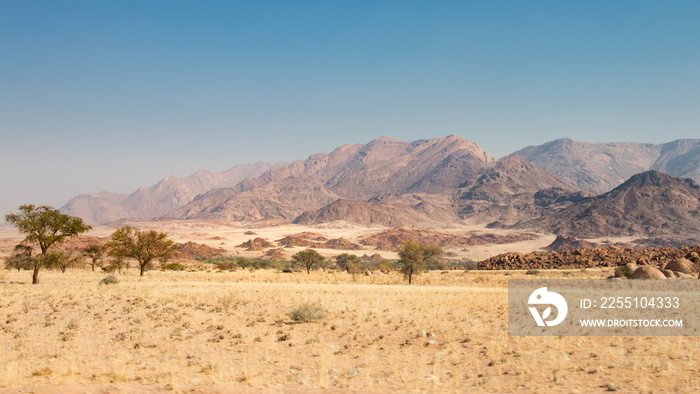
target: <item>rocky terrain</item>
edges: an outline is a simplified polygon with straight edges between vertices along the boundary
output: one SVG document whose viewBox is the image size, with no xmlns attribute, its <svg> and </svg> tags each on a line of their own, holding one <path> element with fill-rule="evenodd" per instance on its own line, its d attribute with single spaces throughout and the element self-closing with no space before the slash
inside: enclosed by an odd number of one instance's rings
<svg viewBox="0 0 700 394">
<path fill-rule="evenodd" d="M 628 181 L 607 193 L 582 200 L 558 212 L 518 225 L 522 228 L 537 228 L 553 233 L 585 238 L 644 234 L 664 237 L 685 239 L 693 243 L 700 243 L 698 236 L 700 232 L 700 186 L 691 179 L 675 178 L 665 174 L 653 170 L 632 176 Z"/>
<path fill-rule="evenodd" d="M 337 200 L 338 196 L 328 189 L 319 181 L 313 178 L 287 178 L 266 183 L 253 189 L 237 193 L 229 189 L 218 189 L 200 196 L 185 206 L 168 215 L 180 219 L 211 219 L 237 222 L 252 221 L 257 221 L 265 219 L 280 219 L 291 221 L 305 210 L 315 210 Z"/>
<path fill-rule="evenodd" d="M 370 202 L 347 200 L 340 199 L 313 212 L 308 211 L 303 213 L 293 221 L 296 224 L 317 224 L 330 222 L 338 220 L 342 220 L 357 224 L 368 226 L 377 226 L 396 227 L 414 225 L 437 225 L 439 221 L 430 217 L 423 213 L 402 204 L 387 204 L 376 202 Z"/>
<path fill-rule="evenodd" d="M 620 185 L 633 175 L 650 170 L 656 170 L 676 177 L 691 178 L 700 183 L 700 139 L 687 140 L 679 140 L 663 144 L 626 143 L 622 142 L 593 144 L 565 139 L 560 139 L 538 146 L 531 146 L 515 152 L 530 162 L 557 176 L 566 182 L 579 188 L 598 194 L 607 192 Z"/>
<path fill-rule="evenodd" d="M 696 245 L 692 247 L 645 249 L 620 248 L 613 246 L 604 248 L 569 250 L 570 251 L 522 253 L 511 252 L 495 256 L 478 263 L 479 269 L 494 270 L 528 270 L 562 268 L 578 268 L 617 267 L 615 276 L 633 279 L 664 279 L 668 278 L 695 279 L 700 271 L 700 246 Z"/>
<path fill-rule="evenodd" d="M 539 238 L 533 234 L 510 234 L 506 235 L 490 234 L 451 234 L 438 231 L 415 228 L 394 228 L 370 235 L 360 240 L 361 244 L 378 248 L 376 249 L 394 251 L 398 250 L 403 242 L 410 240 L 424 244 L 435 245 L 442 247 L 464 247 L 477 245 L 494 244 L 504 244 Z"/>
<path fill-rule="evenodd" d="M 547 213 L 560 209 L 591 195 L 565 183 L 553 175 L 528 162 L 518 155 L 512 155 L 499 160 L 494 167 L 476 179 L 465 182 L 465 186 L 458 190 L 456 196 L 456 208 L 460 217 L 470 219 L 475 222 L 484 223 L 513 224 L 524 220 L 543 216 Z"/>
</svg>

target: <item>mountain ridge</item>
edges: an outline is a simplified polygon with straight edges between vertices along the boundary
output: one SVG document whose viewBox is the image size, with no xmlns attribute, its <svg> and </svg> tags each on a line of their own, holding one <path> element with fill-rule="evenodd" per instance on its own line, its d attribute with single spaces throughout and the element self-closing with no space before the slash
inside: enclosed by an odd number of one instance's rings
<svg viewBox="0 0 700 394">
<path fill-rule="evenodd" d="M 283 162 L 273 163 L 256 162 L 248 164 L 240 164 L 220 173 L 214 173 L 205 169 L 201 169 L 186 177 L 178 178 L 170 174 L 155 184 L 149 187 L 141 187 L 129 195 L 116 193 L 104 192 L 93 194 L 85 194 L 77 196 L 68 201 L 60 210 L 65 213 L 74 216 L 79 216 L 89 224 L 103 224 L 121 219 L 136 218 L 146 219 L 161 216 L 188 203 L 201 194 L 218 187 L 232 186 L 249 177 L 254 177 L 267 170 L 287 164 Z"/>
</svg>

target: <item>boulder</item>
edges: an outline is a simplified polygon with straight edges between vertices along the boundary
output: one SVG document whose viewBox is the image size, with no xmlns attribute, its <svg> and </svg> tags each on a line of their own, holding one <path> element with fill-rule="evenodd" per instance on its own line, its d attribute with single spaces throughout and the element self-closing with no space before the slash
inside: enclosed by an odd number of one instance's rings
<svg viewBox="0 0 700 394">
<path fill-rule="evenodd" d="M 666 269 L 687 274 L 697 274 L 698 270 L 694 263 L 688 259 L 682 258 L 677 258 L 668 263 L 664 268 Z"/>
<path fill-rule="evenodd" d="M 667 269 L 662 269 L 661 272 L 668 278 L 676 278 L 677 276 L 675 272 L 674 274 L 674 271 Z"/>
<path fill-rule="evenodd" d="M 683 272 L 675 272 L 675 273 L 679 279 L 695 279 L 696 277 L 694 275 L 682 273 Z"/>
<path fill-rule="evenodd" d="M 651 266 L 643 266 L 635 270 L 630 279 L 666 279 L 666 276 L 658 269 Z"/>
</svg>

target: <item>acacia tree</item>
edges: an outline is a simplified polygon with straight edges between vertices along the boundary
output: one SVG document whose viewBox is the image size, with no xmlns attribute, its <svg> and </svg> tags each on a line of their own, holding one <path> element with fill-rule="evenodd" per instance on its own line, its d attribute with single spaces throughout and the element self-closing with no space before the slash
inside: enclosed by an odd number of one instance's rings
<svg viewBox="0 0 700 394">
<path fill-rule="evenodd" d="M 14 253 L 6 258 L 5 260 L 7 267 L 16 268 L 19 272 L 23 269 L 30 269 L 31 265 L 32 256 L 33 248 L 30 246 L 21 244 L 17 244 L 14 249 Z"/>
<path fill-rule="evenodd" d="M 398 263 L 404 276 L 408 280 L 409 286 L 412 282 L 412 276 L 420 273 L 424 271 L 428 263 L 436 257 L 440 255 L 443 251 L 437 246 L 420 244 L 410 240 L 404 242 L 398 253 L 400 258 Z"/>
<path fill-rule="evenodd" d="M 320 264 L 326 259 L 315 250 L 313 249 L 306 249 L 308 250 L 301 251 L 292 256 L 293 261 L 304 266 L 309 274 L 312 267 L 317 264 Z"/>
<path fill-rule="evenodd" d="M 40 268 L 49 266 L 56 262 L 55 257 L 49 255 L 49 251 L 54 245 L 62 243 L 66 237 L 75 236 L 90 230 L 91 226 L 84 224 L 82 219 L 59 213 L 57 209 L 44 205 L 37 207 L 31 204 L 26 204 L 19 207 L 19 213 L 5 215 L 5 220 L 16 227 L 20 232 L 26 235 L 23 243 L 29 244 L 34 243 L 38 244 L 41 250 L 41 254 L 30 258 L 30 267 L 33 271 L 32 281 L 33 285 L 39 283 L 39 274 Z"/>
<path fill-rule="evenodd" d="M 173 241 L 168 239 L 165 233 L 153 230 L 143 231 L 129 226 L 125 226 L 115 231 L 111 236 L 111 241 L 107 245 L 111 249 L 109 254 L 117 258 L 133 258 L 139 263 L 140 276 L 143 276 L 146 269 L 150 268 L 151 262 L 155 259 L 159 259 L 163 262 L 167 261 L 174 253 Z"/>
<path fill-rule="evenodd" d="M 362 261 L 358 256 L 354 254 L 342 253 L 336 257 L 336 263 L 339 268 L 349 273 L 358 269 Z"/>
<path fill-rule="evenodd" d="M 82 253 L 86 255 L 90 260 L 88 263 L 91 267 L 92 271 L 94 271 L 96 266 L 101 265 L 103 257 L 106 252 L 106 246 L 95 243 L 91 243 L 82 249 Z"/>
</svg>

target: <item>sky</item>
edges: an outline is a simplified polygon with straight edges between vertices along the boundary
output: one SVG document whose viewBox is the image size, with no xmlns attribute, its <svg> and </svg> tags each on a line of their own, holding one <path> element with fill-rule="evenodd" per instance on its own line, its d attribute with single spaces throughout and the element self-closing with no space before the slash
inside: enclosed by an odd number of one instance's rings
<svg viewBox="0 0 700 394">
<path fill-rule="evenodd" d="M 23 203 L 47 204 L 58 208 L 75 195 L 105 191 L 127 193 L 152 185 L 170 173 L 181 178 L 203 168 L 219 173 L 240 163 L 299 160 L 347 144 L 366 143 L 383 135 L 408 142 L 456 134 L 476 143 L 496 158 L 559 138 L 596 143 L 617 141 L 661 143 L 700 135 L 700 1 L 380 1 L 271 1 L 0 0 L 0 214 L 12 213 Z"/>
</svg>

